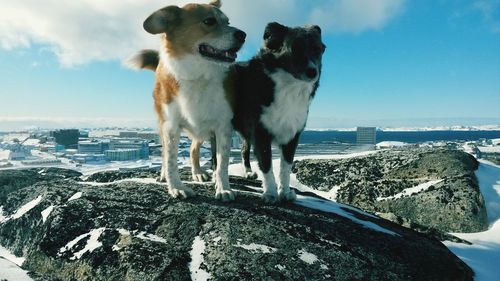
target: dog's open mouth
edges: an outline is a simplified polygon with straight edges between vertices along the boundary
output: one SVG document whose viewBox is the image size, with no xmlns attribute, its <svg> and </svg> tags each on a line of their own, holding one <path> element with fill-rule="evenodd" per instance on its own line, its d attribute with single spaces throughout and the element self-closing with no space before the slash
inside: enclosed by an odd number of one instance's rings
<svg viewBox="0 0 500 281">
<path fill-rule="evenodd" d="M 233 62 L 237 59 L 237 54 L 236 54 L 239 49 L 240 48 L 234 48 L 226 50 L 219 50 L 207 44 L 203 44 L 199 45 L 199 51 L 202 56 L 215 60 L 225 62 Z"/>
</svg>

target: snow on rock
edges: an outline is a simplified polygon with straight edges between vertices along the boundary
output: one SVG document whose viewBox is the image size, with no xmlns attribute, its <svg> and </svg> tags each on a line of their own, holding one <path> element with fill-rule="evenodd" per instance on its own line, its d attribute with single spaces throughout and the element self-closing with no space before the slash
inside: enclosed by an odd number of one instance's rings
<svg viewBox="0 0 500 281">
<path fill-rule="evenodd" d="M 7 260 L 19 266 L 22 266 L 23 262 L 24 264 L 25 258 L 23 257 L 18 257 L 13 254 L 7 249 L 0 245 L 0 257 L 2 257 Z"/>
<path fill-rule="evenodd" d="M 247 245 L 245 244 L 240 244 L 240 242 L 236 243 L 238 244 L 233 245 L 233 246 L 245 249 L 246 250 L 254 252 L 258 252 L 267 254 L 269 253 L 273 253 L 277 251 L 277 249 L 275 248 L 264 245 L 252 243 Z"/>
<path fill-rule="evenodd" d="M 45 223 L 48 217 L 53 210 L 54 208 L 54 206 L 52 205 L 48 207 L 41 212 L 42 217 L 43 221 L 43 223 Z"/>
<path fill-rule="evenodd" d="M 452 234 L 473 243 L 470 245 L 456 243 L 447 241 L 443 242 L 448 248 L 450 250 L 472 268 L 475 273 L 474 281 L 494 281 L 498 280 L 500 259 L 500 220 L 498 220 L 490 229 L 484 232 L 476 233 L 456 233 Z"/>
<path fill-rule="evenodd" d="M 196 281 L 205 281 L 211 279 L 211 274 L 200 268 L 204 261 L 203 255 L 206 247 L 204 240 L 200 236 L 196 236 L 194 239 L 191 252 L 190 253 L 191 257 L 191 261 L 188 266 L 191 274 L 191 280 Z"/>
<path fill-rule="evenodd" d="M 79 183 L 84 185 L 99 186 L 105 186 L 109 185 L 122 183 L 127 182 L 133 183 L 148 184 L 155 184 L 162 185 L 163 183 L 157 181 L 157 179 L 153 178 L 126 178 L 128 179 L 124 179 L 110 182 L 81 182 Z"/>
<path fill-rule="evenodd" d="M 0 258 L 0 280 L 24 281 L 33 281 L 33 279 L 29 277 L 28 272 L 27 271 L 22 269 L 17 265 L 8 260 L 1 257 Z"/>
<path fill-rule="evenodd" d="M 302 249 L 298 251 L 299 256 L 299 260 L 300 259 L 306 263 L 310 265 L 314 264 L 314 263 L 319 261 L 319 260 L 315 254 L 310 253 L 303 249 Z"/>
<path fill-rule="evenodd" d="M 4 216 L 3 213 L 3 206 L 0 206 L 0 223 L 3 223 L 8 221 L 12 219 L 17 219 L 21 217 L 27 213 L 32 209 L 38 205 L 41 201 L 43 197 L 41 195 L 36 198 L 20 207 L 13 215 L 9 216 Z"/>
<path fill-rule="evenodd" d="M 363 226 L 363 227 L 387 234 L 397 236 L 401 236 L 394 232 L 380 226 L 370 221 L 361 220 L 354 215 L 354 213 L 361 213 L 365 215 L 376 219 L 380 219 L 380 218 L 364 212 L 355 208 L 349 206 L 334 202 L 311 197 L 299 195 L 297 195 L 297 199 L 295 203 L 301 206 L 314 209 L 320 210 L 326 212 L 334 213 L 349 219 Z"/>
<path fill-rule="evenodd" d="M 276 268 L 281 271 L 285 270 L 287 268 L 285 266 L 278 264 L 274 266 L 276 267 Z"/>
<path fill-rule="evenodd" d="M 17 219 L 21 217 L 39 204 L 43 197 L 40 194 L 38 197 L 22 206 L 13 214 L 11 218 L 13 219 Z"/>
<path fill-rule="evenodd" d="M 487 210 L 487 214 L 490 225 L 500 219 L 500 166 L 488 163 L 486 161 L 480 160 L 480 165 L 476 173 L 481 192 L 485 201 L 485 205 Z"/>
<path fill-rule="evenodd" d="M 148 233 L 144 232 L 140 232 L 139 234 L 134 237 L 136 237 L 143 240 L 147 240 L 160 243 L 167 243 L 167 241 L 163 238 L 160 237 L 153 234 Z"/>
<path fill-rule="evenodd" d="M 69 242 L 63 247 L 59 251 L 59 255 L 64 253 L 73 248 L 77 243 L 83 239 L 87 238 L 87 242 L 84 248 L 77 252 L 70 258 L 71 260 L 80 259 L 82 255 L 88 252 L 92 252 L 96 249 L 102 246 L 102 243 L 98 241 L 99 238 L 106 228 L 97 228 L 99 229 L 94 229 L 87 233 L 81 235 Z"/>
<path fill-rule="evenodd" d="M 78 192 L 76 193 L 67 200 L 68 202 L 74 200 L 81 198 L 82 194 L 82 192 Z"/>
<path fill-rule="evenodd" d="M 399 193 L 396 194 L 392 196 L 384 197 L 379 197 L 378 196 L 377 201 L 382 201 L 387 200 L 398 199 L 405 196 L 410 196 L 417 193 L 427 190 L 430 187 L 443 181 L 443 179 L 439 179 L 441 180 L 435 180 L 424 183 L 417 186 L 405 189 Z"/>
<path fill-rule="evenodd" d="M 167 243 L 167 241 L 165 239 L 153 234 L 149 233 L 143 231 L 136 234 L 138 232 L 137 230 L 131 231 L 124 229 L 117 229 L 120 235 L 127 236 L 131 236 L 144 240 L 146 240 L 161 243 Z"/>
<path fill-rule="evenodd" d="M 376 146 L 379 149 L 386 148 L 390 148 L 403 147 L 408 145 L 408 143 L 395 141 L 382 141 L 384 142 L 377 143 Z"/>
</svg>

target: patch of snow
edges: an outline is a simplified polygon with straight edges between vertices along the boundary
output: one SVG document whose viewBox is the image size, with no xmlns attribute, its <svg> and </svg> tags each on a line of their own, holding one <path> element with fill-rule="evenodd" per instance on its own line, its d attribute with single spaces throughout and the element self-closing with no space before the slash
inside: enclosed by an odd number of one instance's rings
<svg viewBox="0 0 500 281">
<path fill-rule="evenodd" d="M 282 271 L 286 269 L 286 267 L 279 264 L 275 265 L 275 266 L 278 270 Z"/>
<path fill-rule="evenodd" d="M 417 186 L 405 189 L 399 193 L 395 194 L 396 195 L 385 197 L 378 197 L 376 201 L 380 201 L 398 199 L 404 196 L 410 196 L 412 195 L 426 190 L 432 186 L 439 183 L 443 181 L 443 179 L 439 179 L 441 180 L 435 180 L 424 183 Z"/>
<path fill-rule="evenodd" d="M 254 252 L 258 252 L 267 254 L 276 252 L 278 250 L 275 248 L 264 245 L 252 243 L 250 244 L 241 244 L 239 241 L 237 244 L 233 245 L 233 246 L 245 249 L 246 250 Z"/>
<path fill-rule="evenodd" d="M 297 195 L 297 199 L 295 203 L 302 206 L 309 208 L 320 210 L 326 212 L 334 213 L 349 219 L 361 225 L 366 228 L 372 229 L 372 230 L 395 236 L 401 236 L 394 232 L 384 228 L 370 221 L 361 220 L 354 215 L 354 213 L 357 213 L 372 217 L 376 219 L 381 219 L 377 217 L 352 207 L 331 201 L 323 200 L 316 198 L 301 195 Z"/>
<path fill-rule="evenodd" d="M 163 238 L 160 237 L 153 234 L 148 233 L 144 232 L 140 232 L 136 237 L 140 239 L 147 240 L 160 243 L 167 243 L 167 241 Z"/>
<path fill-rule="evenodd" d="M 59 255 L 71 249 L 80 241 L 88 237 L 87 242 L 84 248 L 74 254 L 70 259 L 71 260 L 80 259 L 82 255 L 88 252 L 92 252 L 96 249 L 102 246 L 102 243 L 98 241 L 98 237 L 99 238 L 106 228 L 97 228 L 99 229 L 94 229 L 87 233 L 81 235 L 69 242 L 63 247 L 59 251 Z"/>
<path fill-rule="evenodd" d="M 191 261 L 188 266 L 191 274 L 191 280 L 196 281 L 204 281 L 208 280 L 212 277 L 211 274 L 200 268 L 204 261 L 203 255 L 206 247 L 204 240 L 199 236 L 195 236 L 192 246 L 192 249 L 190 253 L 191 257 Z"/>
<path fill-rule="evenodd" d="M 92 252 L 96 249 L 102 246 L 102 243 L 98 241 L 99 238 L 103 232 L 104 232 L 105 228 L 98 228 L 100 229 L 95 229 L 93 230 L 89 233 L 90 237 L 88 238 L 86 246 L 81 250 L 75 253 L 71 259 L 73 260 L 76 259 L 80 259 L 82 255 L 86 253 L 87 252 Z"/>
<path fill-rule="evenodd" d="M 117 231 L 118 231 L 120 235 L 124 236 L 128 236 L 131 235 L 130 231 L 123 229 L 117 229 Z"/>
<path fill-rule="evenodd" d="M 490 146 L 486 147 L 478 146 L 477 148 L 483 153 L 500 153 L 500 146 Z"/>
<path fill-rule="evenodd" d="M 222 237 L 219 236 L 213 239 L 212 240 L 216 246 L 218 245 L 222 238 Z"/>
<path fill-rule="evenodd" d="M 24 264 L 25 258 L 23 257 L 18 257 L 13 254 L 7 249 L 0 245 L 0 257 L 2 257 L 7 260 L 19 266 L 22 266 L 23 262 Z"/>
<path fill-rule="evenodd" d="M 149 184 L 156 184 L 160 185 L 165 184 L 157 181 L 156 178 L 127 178 L 129 179 L 124 179 L 111 182 L 103 182 L 105 183 L 97 182 L 80 182 L 78 183 L 83 185 L 100 186 L 105 186 L 120 183 L 124 183 L 128 182 L 132 183 Z"/>
<path fill-rule="evenodd" d="M 489 223 L 492 224 L 499 220 L 500 220 L 500 166 L 490 164 L 486 161 L 480 160 L 480 165 L 476 172 L 476 176 L 478 179 L 479 186 L 484 199 Z"/>
<path fill-rule="evenodd" d="M 323 264 L 322 265 L 321 263 L 320 268 L 324 270 L 328 270 L 329 269 L 327 265 Z"/>
<path fill-rule="evenodd" d="M 408 143 L 396 141 L 384 141 L 376 144 L 376 146 L 378 149 L 385 148 L 390 148 L 403 147 L 408 145 Z"/>
<path fill-rule="evenodd" d="M 67 200 L 68 202 L 73 200 L 77 200 L 77 199 L 81 198 L 81 197 L 83 193 L 82 192 L 78 192 L 76 193 Z"/>
<path fill-rule="evenodd" d="M 29 277 L 28 272 L 29 271 L 24 270 L 14 263 L 6 259 L 0 257 L 0 280 L 24 281 L 33 281 L 33 279 Z"/>
<path fill-rule="evenodd" d="M 339 247 L 341 247 L 341 244 L 328 240 L 321 238 L 319 238 L 320 240 L 329 244 L 332 245 Z"/>
<path fill-rule="evenodd" d="M 43 223 L 45 223 L 48 217 L 53 210 L 54 208 L 54 206 L 52 205 L 48 207 L 41 212 L 42 217 L 43 221 Z"/>
<path fill-rule="evenodd" d="M 474 281 L 497 281 L 500 273 L 499 267 L 500 257 L 500 220 L 498 220 L 491 228 L 484 232 L 478 233 L 454 233 L 454 235 L 473 243 L 472 245 L 457 243 L 447 241 L 443 242 L 448 248 L 450 250 L 472 268 L 475 274 Z"/>
<path fill-rule="evenodd" d="M 319 261 L 319 260 L 315 254 L 310 253 L 303 249 L 302 249 L 298 251 L 299 256 L 299 260 L 300 259 L 306 263 L 310 265 L 314 264 L 315 262 Z"/>
<path fill-rule="evenodd" d="M 29 202 L 22 206 L 11 216 L 4 219 L 4 222 L 9 220 L 12 219 L 17 219 L 21 217 L 27 213 L 32 209 L 38 205 L 41 201 L 43 197 L 40 194 L 38 197 Z"/>
</svg>

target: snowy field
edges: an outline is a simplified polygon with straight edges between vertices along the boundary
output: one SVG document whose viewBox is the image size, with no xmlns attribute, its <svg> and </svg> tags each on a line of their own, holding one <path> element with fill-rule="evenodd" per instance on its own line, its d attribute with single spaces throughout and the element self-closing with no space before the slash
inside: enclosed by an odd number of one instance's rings
<svg viewBox="0 0 500 281">
<path fill-rule="evenodd" d="M 486 161 L 480 161 L 480 168 L 476 171 L 481 191 L 485 200 L 490 227 L 487 231 L 479 233 L 452 233 L 455 235 L 472 243 L 472 245 L 468 245 L 444 241 L 443 243 L 475 271 L 475 281 L 497 281 L 500 273 L 500 167 Z M 317 191 L 297 181 L 295 174 L 291 174 L 290 184 L 301 191 L 314 193 L 330 200 L 327 201 L 307 196 L 297 196 L 296 204 L 328 212 L 332 212 L 350 219 L 364 227 L 390 235 L 399 235 L 372 222 L 358 219 L 352 212 L 363 212 L 355 208 L 335 202 L 337 189 L 333 188 L 330 192 Z M 0 245 L 0 280 L 31 280 L 26 271 L 20 268 L 24 260 L 22 257 L 16 257 Z M 159 159 L 151 161 L 140 161 L 123 164 L 113 163 L 103 166 L 86 165 L 78 169 L 85 174 L 89 174 L 102 170 L 116 170 L 125 166 L 130 168 L 151 165 Z M 313 159 L 342 159 L 370 155 L 379 151 L 368 151 L 359 153 L 335 155 L 312 155 L 296 157 L 296 160 Z M 197 267 L 201 250 L 193 244 L 193 262 L 189 264 L 194 279 L 206 281 L 207 273 Z M 229 174 L 241 176 L 245 173 L 241 163 L 229 165 Z M 429 183 L 414 187 L 408 187 L 407 193 L 419 192 L 427 187 Z M 279 175 L 279 160 L 277 159 L 272 162 L 275 176 Z M 189 160 L 185 158 L 179 158 L 179 165 L 189 165 Z M 22 211 L 14 215 L 22 215 L 30 210 L 27 205 Z M 259 171 L 256 162 L 252 162 L 253 171 Z M 11 218 L 0 216 L 0 223 Z M 249 187 L 256 193 L 262 190 Z M 69 163 L 62 163 L 69 169 Z M 346 213 L 345 208 L 351 211 Z M 258 172 L 259 178 L 263 176 Z M 206 158 L 202 163 L 206 163 Z"/>
</svg>

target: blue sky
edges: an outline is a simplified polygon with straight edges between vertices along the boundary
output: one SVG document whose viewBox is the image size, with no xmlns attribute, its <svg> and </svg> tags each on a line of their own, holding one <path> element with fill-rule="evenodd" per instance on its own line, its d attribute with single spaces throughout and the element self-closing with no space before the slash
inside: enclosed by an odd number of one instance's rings
<svg viewBox="0 0 500 281">
<path fill-rule="evenodd" d="M 276 20 L 292 26 L 318 22 L 323 28 L 327 50 L 324 57 L 321 86 L 311 108 L 308 128 L 339 128 L 360 125 L 389 126 L 415 126 L 500 124 L 500 1 L 394 0 L 336 0 L 296 1 L 292 0 L 244 1 L 223 1 L 222 10 L 226 12 L 234 25 L 249 32 L 249 40 L 239 59 L 248 59 L 260 46 L 263 27 L 267 21 Z M 88 5 L 91 9 L 57 5 L 58 1 L 48 0 L 44 4 L 52 7 L 37 7 L 33 0 L 20 0 L 18 4 L 0 4 L 0 18 L 0 130 L 17 126 L 88 126 L 110 125 L 155 126 L 151 93 L 153 82 L 153 73 L 130 70 L 122 66 L 122 60 L 141 48 L 157 46 L 157 39 L 141 30 L 140 22 L 153 10 L 162 6 L 165 1 L 158 1 L 140 9 L 134 9 L 141 1 L 130 1 L 136 6 L 114 10 L 113 1 L 82 0 L 80 5 Z M 74 9 L 80 11 L 78 16 L 71 14 Z M 284 2 L 294 4 L 285 8 Z"/>
</svg>

